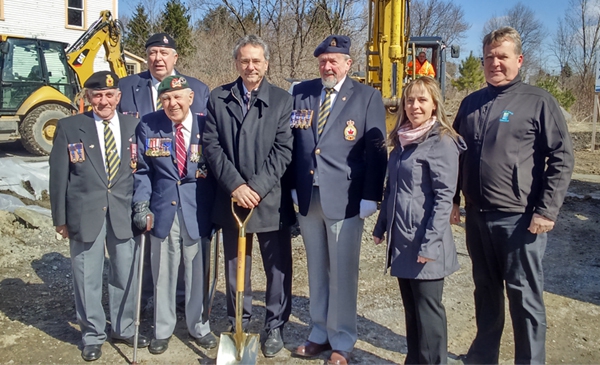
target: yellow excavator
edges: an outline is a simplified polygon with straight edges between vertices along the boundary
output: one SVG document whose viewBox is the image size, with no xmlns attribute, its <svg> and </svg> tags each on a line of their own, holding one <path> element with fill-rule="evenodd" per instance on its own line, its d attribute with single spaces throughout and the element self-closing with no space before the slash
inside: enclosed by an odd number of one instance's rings
<svg viewBox="0 0 600 365">
<path fill-rule="evenodd" d="M 413 66 L 412 72 L 408 72 L 409 59 L 414 58 L 420 52 L 425 52 L 436 73 L 436 78 L 440 84 L 442 91 L 445 91 L 446 45 L 440 37 L 410 37 L 410 0 L 369 0 L 369 31 L 367 45 L 367 62 L 364 82 L 381 91 L 386 111 L 386 123 L 388 131 L 392 130 L 396 122 L 396 112 L 402 107 L 400 103 L 404 84 L 410 80 L 416 73 Z M 459 48 L 454 45 L 451 49 L 451 58 L 459 58 Z"/>
<path fill-rule="evenodd" d="M 24 147 L 30 152 L 37 155 L 46 155 L 50 153 L 57 121 L 62 118 L 77 112 L 79 108 L 77 99 L 84 83 L 94 72 L 93 64 L 99 50 L 103 46 L 110 69 L 122 78 L 127 74 L 124 59 L 122 43 L 123 30 L 120 21 L 113 19 L 110 11 L 102 11 L 100 16 L 76 42 L 68 48 L 66 43 L 55 41 L 6 35 L 0 35 L 0 139 L 9 140 L 20 139 Z"/>
</svg>

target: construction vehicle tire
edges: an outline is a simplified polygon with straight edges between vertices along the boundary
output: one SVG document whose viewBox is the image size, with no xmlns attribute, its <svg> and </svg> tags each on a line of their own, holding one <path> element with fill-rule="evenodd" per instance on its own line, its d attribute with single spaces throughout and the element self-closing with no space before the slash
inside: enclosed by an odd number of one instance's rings
<svg viewBox="0 0 600 365">
<path fill-rule="evenodd" d="M 53 140 L 58 120 L 71 115 L 71 111 L 64 106 L 57 104 L 43 104 L 32 109 L 25 117 L 19 127 L 19 131 L 21 136 L 21 141 L 26 150 L 36 155 L 49 155 L 52 148 Z"/>
</svg>

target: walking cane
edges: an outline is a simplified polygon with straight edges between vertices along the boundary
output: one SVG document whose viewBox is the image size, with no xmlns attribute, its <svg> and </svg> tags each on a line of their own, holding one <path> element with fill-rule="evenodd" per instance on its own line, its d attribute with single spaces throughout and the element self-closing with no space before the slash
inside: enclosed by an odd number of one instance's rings
<svg viewBox="0 0 600 365">
<path fill-rule="evenodd" d="M 146 235 L 150 230 L 152 226 L 152 216 L 147 214 L 146 219 L 146 230 L 140 235 L 139 254 L 138 277 L 138 283 L 136 303 L 136 309 L 134 325 L 135 325 L 135 330 L 133 348 L 133 360 L 131 364 L 138 365 L 137 358 L 137 353 L 139 332 L 141 311 L 142 284 L 143 278 L 143 266 Z"/>
</svg>

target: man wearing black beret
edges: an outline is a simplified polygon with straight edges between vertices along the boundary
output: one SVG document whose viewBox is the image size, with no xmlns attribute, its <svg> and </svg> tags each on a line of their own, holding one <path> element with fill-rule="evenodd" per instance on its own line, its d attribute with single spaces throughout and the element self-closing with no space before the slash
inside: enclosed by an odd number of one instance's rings
<svg viewBox="0 0 600 365">
<path fill-rule="evenodd" d="M 178 60 L 177 47 L 175 40 L 169 35 L 165 33 L 156 33 L 149 38 L 145 44 L 147 59 L 148 70 L 123 78 L 120 83 L 122 95 L 118 110 L 123 113 L 135 115 L 139 118 L 162 108 L 162 104 L 158 97 L 158 86 L 166 77 L 176 75 L 184 76 L 194 94 L 194 99 L 190 109 L 193 114 L 205 114 L 207 101 L 209 93 L 209 88 L 199 80 L 189 76 L 180 75 L 174 68 Z M 144 257 L 144 272 L 142 302 L 144 306 L 152 296 L 153 286 L 150 265 L 150 245 L 147 245 Z M 184 295 L 183 270 L 180 269 L 178 289 L 178 303 L 183 307 Z"/>
<path fill-rule="evenodd" d="M 329 364 L 347 364 L 352 350 L 357 340 L 357 296 L 360 248 L 364 219 L 377 211 L 377 203 L 382 197 L 387 161 L 385 145 L 385 111 L 381 94 L 374 89 L 351 79 L 348 74 L 352 61 L 350 57 L 350 38 L 342 35 L 330 35 L 316 48 L 314 54 L 318 59 L 321 78 L 299 83 L 293 90 L 295 115 L 313 115 L 309 128 L 293 128 L 294 140 L 292 166 L 294 188 L 292 196 L 299 208 L 299 220 L 307 256 L 310 296 L 310 312 L 313 325 L 307 341 L 296 349 L 295 356 L 312 357 L 332 348 Z"/>
<path fill-rule="evenodd" d="M 137 114 L 139 118 L 154 111 L 162 109 L 158 99 L 158 85 L 168 76 L 179 75 L 175 68 L 178 58 L 176 42 L 171 36 L 165 33 L 158 33 L 151 36 L 145 44 L 147 60 L 148 70 L 143 72 L 126 77 L 121 80 L 122 99 L 119 105 L 119 111 L 126 113 Z M 200 81 L 190 76 L 181 75 L 185 77 L 195 95 L 194 102 L 191 109 L 194 114 L 205 113 L 206 103 L 209 93 L 208 87 Z"/>
<path fill-rule="evenodd" d="M 137 119 L 115 112 L 120 99 L 119 78 L 113 72 L 101 71 L 93 74 L 84 84 L 86 97 L 91 105 L 92 111 L 59 120 L 50 159 L 50 194 L 53 223 L 58 233 L 69 239 L 76 313 L 83 340 L 82 358 L 87 361 L 97 360 L 101 355 L 101 347 L 108 336 L 105 332 L 106 318 L 102 304 L 102 277 L 106 249 L 110 266 L 108 287 L 110 316 L 113 342 L 133 346 L 134 337 L 135 295 L 136 272 L 135 267 L 135 244 L 132 231 L 132 205 L 134 158 L 132 150 Z M 140 335 L 138 339 L 138 347 L 146 347 L 149 343 L 147 338 Z"/>
</svg>

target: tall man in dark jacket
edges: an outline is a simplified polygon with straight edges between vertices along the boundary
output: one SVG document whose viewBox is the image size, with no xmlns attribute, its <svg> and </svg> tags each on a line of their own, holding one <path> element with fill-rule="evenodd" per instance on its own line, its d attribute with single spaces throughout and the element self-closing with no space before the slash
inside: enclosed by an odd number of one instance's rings
<svg viewBox="0 0 600 365">
<path fill-rule="evenodd" d="M 357 339 L 357 301 L 360 248 L 365 218 L 376 212 L 378 203 L 382 198 L 387 159 L 385 144 L 385 111 L 381 95 L 377 90 L 346 77 L 353 60 L 349 57 L 350 39 L 342 35 L 330 35 L 315 49 L 314 56 L 318 58 L 321 78 L 301 83 L 293 88 L 295 115 L 312 115 L 312 124 L 306 128 L 294 128 L 293 160 L 291 170 L 300 214 L 299 219 L 307 256 L 310 293 L 310 311 L 313 327 L 306 343 L 295 351 L 296 356 L 311 357 L 329 349 L 333 349 L 329 362 L 333 364 L 346 364 Z M 294 126 L 306 126 L 294 122 Z"/>
<path fill-rule="evenodd" d="M 155 338 L 151 341 L 149 349 L 152 354 L 160 354 L 166 351 L 177 321 L 175 300 L 177 272 L 182 260 L 185 274 L 185 314 L 188 331 L 198 345 L 208 349 L 216 347 L 217 340 L 210 330 L 209 321 L 201 322 L 204 309 L 205 278 L 208 273 L 210 239 L 212 232 L 210 213 L 214 196 L 214 179 L 202 154 L 201 142 L 205 116 L 192 113 L 191 108 L 195 96 L 184 76 L 168 76 L 160 83 L 158 92 L 165 109 L 143 116 L 136 131 L 140 157 L 135 177 L 135 188 L 133 200 L 134 222 L 138 228 L 144 229 L 147 214 L 155 215 L 154 225 L 150 233 L 155 303 Z"/>
<path fill-rule="evenodd" d="M 545 347 L 546 319 L 543 298 L 543 277 L 542 260 L 547 240 L 547 233 L 553 228 L 568 187 L 574 163 L 572 145 L 564 117 L 555 99 L 546 91 L 523 83 L 519 74 L 523 59 L 520 34 L 512 28 L 506 27 L 491 32 L 483 39 L 484 71 L 488 86 L 466 97 L 461 104 L 454 123 L 455 129 L 467 141 L 468 149 L 461 157 L 458 191 L 463 191 L 466 203 L 466 239 L 473 270 L 477 334 L 465 359 L 467 363 L 498 364 L 500 342 L 504 324 L 504 288 L 506 288 L 514 331 L 515 363 L 545 364 Z M 452 224 L 460 221 L 459 205 L 460 197 L 457 193 L 451 218 Z"/>
<path fill-rule="evenodd" d="M 106 71 L 100 71 L 92 75 L 84 84 L 86 96 L 92 107 L 92 112 L 65 118 L 58 122 L 53 148 L 50 157 L 50 194 L 53 222 L 57 231 L 65 238 L 69 238 L 76 312 L 83 340 L 82 358 L 87 361 L 97 360 L 101 355 L 101 347 L 107 337 L 105 333 L 106 320 L 102 302 L 102 275 L 106 248 L 110 265 L 108 289 L 112 335 L 113 341 L 133 345 L 136 289 L 135 250 L 131 223 L 133 184 L 133 172 L 131 148 L 134 144 L 134 134 L 138 119 L 115 112 L 121 95 L 118 88 L 119 80 L 116 74 Z M 140 335 L 138 342 L 139 347 L 148 346 L 148 340 Z"/>
<path fill-rule="evenodd" d="M 122 92 L 122 98 L 119 105 L 119 112 L 137 114 L 140 118 L 145 115 L 157 110 L 161 108 L 158 96 L 158 85 L 168 76 L 179 75 L 175 68 L 178 59 L 178 55 L 175 41 L 172 37 L 165 33 L 158 33 L 151 36 L 145 44 L 147 59 L 148 70 L 123 78 L 120 83 Z M 204 83 L 192 77 L 183 75 L 187 81 L 195 95 L 191 110 L 194 114 L 205 112 L 206 103 L 209 93 L 209 89 Z"/>
<path fill-rule="evenodd" d="M 212 220 L 222 227 L 226 266 L 225 272 L 227 287 L 227 309 L 230 320 L 234 324 L 235 310 L 238 227 L 231 212 L 231 199 L 235 198 L 241 207 L 255 210 L 247 225 L 248 239 L 243 320 L 245 326 L 250 319 L 252 306 L 252 294 L 250 280 L 252 241 L 252 233 L 256 233 L 260 247 L 265 271 L 267 276 L 265 329 L 268 337 L 263 345 L 263 354 L 268 357 L 273 356 L 283 348 L 282 330 L 291 312 L 291 292 L 292 270 L 290 224 L 293 219 L 292 203 L 282 205 L 282 192 L 281 179 L 291 160 L 292 136 L 289 124 L 292 108 L 292 97 L 285 91 L 269 83 L 264 77 L 268 67 L 269 51 L 267 44 L 255 35 L 248 35 L 237 42 L 233 54 L 236 68 L 240 76 L 236 81 L 213 90 L 208 103 L 208 115 L 204 138 L 206 146 L 205 152 L 211 168 L 218 181 L 218 187 Z"/>
</svg>

